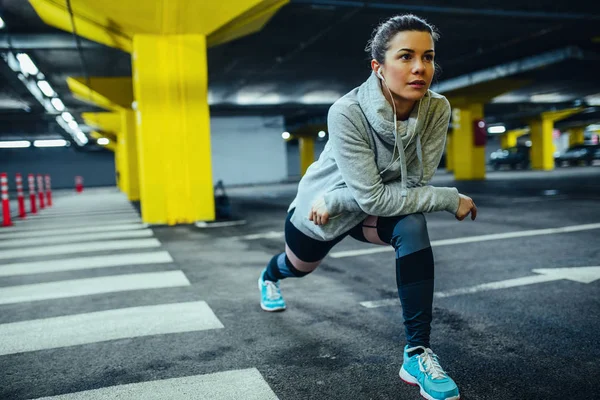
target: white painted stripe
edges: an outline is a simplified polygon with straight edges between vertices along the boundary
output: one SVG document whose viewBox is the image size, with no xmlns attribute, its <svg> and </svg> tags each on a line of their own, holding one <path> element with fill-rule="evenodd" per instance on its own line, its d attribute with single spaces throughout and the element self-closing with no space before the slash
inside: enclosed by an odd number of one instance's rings
<svg viewBox="0 0 600 400">
<path fill-rule="evenodd" d="M 191 399 L 200 400 L 279 400 L 257 369 L 252 368 L 243 370 L 225 371 L 204 375 L 198 375 L 114 386 L 74 393 L 50 397 L 45 397 L 37 400 L 113 400 L 117 399 L 138 400 L 187 400 Z"/>
<path fill-rule="evenodd" d="M 67 221 L 78 219 L 87 219 L 124 218 L 130 218 L 139 217 L 138 213 L 132 211 L 118 212 L 114 212 L 99 214 L 80 214 L 58 215 L 45 215 L 43 211 L 36 215 L 32 215 L 31 220 L 34 221 L 48 221 L 69 220 Z"/>
<path fill-rule="evenodd" d="M 197 221 L 195 224 L 196 227 L 201 228 L 210 228 L 225 227 L 232 226 L 245 225 L 247 221 L 243 220 L 237 220 L 235 221 L 229 221 L 215 222 Z"/>
<path fill-rule="evenodd" d="M 121 240 L 111 241 L 107 241 L 95 243 L 87 243 L 49 246 L 25 249 L 0 250 L 0 259 L 21 258 L 65 254 L 71 254 L 101 251 L 159 247 L 161 244 L 157 239 L 152 238 L 148 239 Z"/>
<path fill-rule="evenodd" d="M 475 293 L 483 291 L 502 289 L 552 281 L 557 280 L 556 275 L 533 275 L 535 276 L 530 276 L 512 279 L 503 281 L 487 283 L 465 288 L 461 288 L 442 292 L 434 292 L 434 298 L 444 298 L 458 295 Z M 359 303 L 364 307 L 369 308 L 375 308 L 389 306 L 398 306 L 400 303 L 398 298 L 391 299 L 386 299 L 375 301 L 368 301 Z"/>
<path fill-rule="evenodd" d="M 131 218 L 117 221 L 104 219 L 98 220 L 90 220 L 84 219 L 73 221 L 69 221 L 67 225 L 64 221 L 32 221 L 28 215 L 26 220 L 22 220 L 16 221 L 17 225 L 13 227 L 0 228 L 0 232 L 6 233 L 13 232 L 44 231 L 58 229 L 75 228 L 101 226 L 111 226 L 127 224 L 142 223 L 141 218 Z"/>
<path fill-rule="evenodd" d="M 10 354 L 65 347 L 121 339 L 163 334 L 167 334 L 225 328 L 214 314 L 205 301 L 192 302 L 128 308 L 34 320 L 17 322 L 0 325 L 0 356 Z"/>
<path fill-rule="evenodd" d="M 272 239 L 284 237 L 285 233 L 283 231 L 277 232 L 279 231 L 268 231 L 268 232 L 253 234 L 237 236 L 230 237 L 231 239 L 246 240 L 268 239 Z"/>
<path fill-rule="evenodd" d="M 588 224 L 556 228 L 522 231 L 466 237 L 433 241 L 431 243 L 432 247 L 487 241 L 544 235 L 566 233 L 589 230 L 600 229 L 600 223 Z M 329 254 L 333 258 L 340 258 L 365 255 L 370 254 L 389 252 L 394 251 L 390 245 L 384 247 L 336 252 Z"/>
<path fill-rule="evenodd" d="M 119 231 L 127 231 L 147 228 L 148 224 L 138 223 L 132 223 L 130 224 L 125 224 L 101 226 L 93 226 L 74 228 L 68 227 L 64 227 L 60 229 L 31 230 L 27 231 L 11 232 L 5 232 L 0 229 L 0 240 L 8 239 L 27 238 L 49 236 L 53 236 L 75 234 L 93 233 L 98 232 L 106 232 L 110 231 L 114 232 Z"/>
<path fill-rule="evenodd" d="M 97 210 L 89 207 L 80 210 L 72 210 L 74 209 L 66 210 L 55 210 L 57 209 L 44 210 L 42 216 L 50 216 L 54 217 L 63 216 L 79 216 L 103 214 L 117 213 L 138 213 L 133 207 L 113 209 L 101 210 Z"/>
<path fill-rule="evenodd" d="M 25 275 L 80 270 L 124 266 L 129 266 L 168 263 L 174 262 L 169 253 L 165 251 L 158 252 L 136 253 L 130 253 L 119 255 L 107 255 L 54 260 L 49 260 L 34 262 L 15 263 L 4 265 L 0 265 L 0 276 L 8 276 Z"/>
<path fill-rule="evenodd" d="M 61 281 L 9 287 L 3 287 L 0 291 L 0 304 L 7 304 L 63 298 L 127 291 L 151 289 L 187 286 L 191 285 L 182 271 L 161 271 L 163 272 L 141 273 Z"/>
<path fill-rule="evenodd" d="M 154 232 L 150 229 L 140 229 L 138 230 L 94 233 L 57 236 L 37 237 L 33 238 L 8 240 L 0 240 L 0 248 L 10 248 L 19 247 L 19 248 L 53 244 L 70 243 L 74 245 L 83 242 L 116 239 L 124 239 L 148 237 L 152 237 Z"/>
</svg>

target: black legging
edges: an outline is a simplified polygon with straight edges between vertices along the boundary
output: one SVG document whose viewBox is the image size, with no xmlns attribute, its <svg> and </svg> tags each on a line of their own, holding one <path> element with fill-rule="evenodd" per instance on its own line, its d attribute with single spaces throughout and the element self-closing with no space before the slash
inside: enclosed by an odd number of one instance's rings
<svg viewBox="0 0 600 400">
<path fill-rule="evenodd" d="M 392 245 L 396 252 L 396 277 L 399 296 L 402 305 L 406 337 L 409 346 L 422 346 L 429 347 L 429 343 L 434 283 L 434 261 L 427 230 L 426 220 L 422 213 L 393 217 L 380 217 L 370 216 L 349 231 L 330 241 L 319 241 L 307 236 L 298 230 L 290 221 L 294 209 L 288 213 L 285 224 L 285 235 L 286 251 L 273 257 L 266 268 L 265 279 L 274 281 L 291 277 L 302 277 L 315 270 L 332 248 L 348 235 L 359 241 L 383 245 Z"/>
</svg>

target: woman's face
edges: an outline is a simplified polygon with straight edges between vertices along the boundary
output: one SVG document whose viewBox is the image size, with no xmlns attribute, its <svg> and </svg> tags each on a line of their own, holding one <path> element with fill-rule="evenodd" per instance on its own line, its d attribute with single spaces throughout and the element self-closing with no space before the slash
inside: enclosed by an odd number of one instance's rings
<svg viewBox="0 0 600 400">
<path fill-rule="evenodd" d="M 417 101 L 425 95 L 431 84 L 435 69 L 434 62 L 434 42 L 430 33 L 418 31 L 403 31 L 397 33 L 391 40 L 385 55 L 385 64 L 380 66 L 387 85 L 392 92 L 402 98 L 411 101 Z"/>
</svg>

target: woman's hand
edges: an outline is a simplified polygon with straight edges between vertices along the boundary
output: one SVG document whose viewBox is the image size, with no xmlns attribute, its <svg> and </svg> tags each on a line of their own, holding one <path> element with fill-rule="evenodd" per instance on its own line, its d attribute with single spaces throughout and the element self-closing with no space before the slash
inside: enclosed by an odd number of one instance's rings
<svg viewBox="0 0 600 400">
<path fill-rule="evenodd" d="M 471 198 L 462 194 L 459 194 L 459 198 L 460 198 L 458 211 L 457 211 L 455 216 L 457 220 L 461 221 L 465 219 L 471 213 L 471 219 L 475 221 L 477 214 L 477 208 L 475 204 Z"/>
<path fill-rule="evenodd" d="M 327 224 L 330 216 L 325 203 L 324 197 L 319 197 L 313 204 L 308 216 L 309 220 L 313 221 L 315 225 L 323 225 Z"/>
</svg>

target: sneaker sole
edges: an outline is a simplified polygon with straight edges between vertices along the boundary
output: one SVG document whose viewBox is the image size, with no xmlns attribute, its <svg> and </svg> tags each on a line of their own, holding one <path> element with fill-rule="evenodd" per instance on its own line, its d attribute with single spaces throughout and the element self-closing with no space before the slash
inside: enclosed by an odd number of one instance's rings
<svg viewBox="0 0 600 400">
<path fill-rule="evenodd" d="M 440 399 L 436 399 L 427 394 L 421 386 L 419 382 L 402 367 L 401 368 L 399 374 L 401 380 L 408 384 L 412 386 L 418 386 L 420 389 L 420 395 L 424 398 L 430 400 L 442 400 Z M 445 398 L 444 400 L 460 400 L 460 395 L 457 396 L 454 396 Z"/>
<path fill-rule="evenodd" d="M 266 311 L 267 312 L 278 312 L 285 311 L 286 307 L 287 306 L 280 307 L 276 307 L 272 308 L 266 307 L 261 301 L 260 305 L 262 310 Z M 258 281 L 258 286 L 259 290 L 262 290 L 262 287 L 260 277 Z"/>
</svg>

